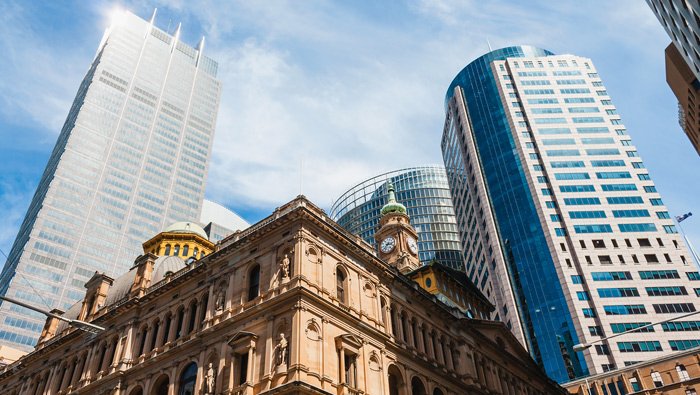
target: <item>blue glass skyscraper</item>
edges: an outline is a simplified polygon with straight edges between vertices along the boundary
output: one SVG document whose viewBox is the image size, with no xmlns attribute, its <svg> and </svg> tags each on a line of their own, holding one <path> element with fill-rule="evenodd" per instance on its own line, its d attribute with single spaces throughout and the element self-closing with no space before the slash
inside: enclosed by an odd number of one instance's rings
<svg viewBox="0 0 700 395">
<path fill-rule="evenodd" d="M 444 130 L 441 144 L 469 277 L 497 304 L 497 312 L 552 378 L 562 382 L 587 374 L 601 372 L 677 349 L 678 340 L 693 337 L 669 330 L 652 337 L 641 333 L 606 341 L 584 352 L 573 352 L 573 344 L 590 343 L 640 323 L 664 319 L 662 315 L 695 310 L 695 305 L 685 300 L 693 289 L 691 281 L 697 276 L 686 249 L 621 120 L 590 59 L 569 55 L 557 55 L 543 49 L 523 45 L 495 50 L 473 61 L 456 76 L 447 92 Z"/>
</svg>

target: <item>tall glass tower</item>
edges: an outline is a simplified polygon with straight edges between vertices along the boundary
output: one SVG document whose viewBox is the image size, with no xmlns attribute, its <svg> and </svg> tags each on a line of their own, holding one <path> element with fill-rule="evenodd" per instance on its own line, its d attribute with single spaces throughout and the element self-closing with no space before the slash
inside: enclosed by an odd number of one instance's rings
<svg viewBox="0 0 700 395">
<path fill-rule="evenodd" d="M 442 263 L 462 271 L 464 266 L 460 251 L 454 213 L 445 171 L 442 166 L 425 166 L 392 171 L 369 179 L 353 187 L 336 200 L 330 211 L 331 218 L 350 232 L 358 235 L 376 248 L 374 234 L 378 229 L 381 209 L 388 201 L 388 183 L 391 182 L 395 187 L 397 200 L 406 206 L 412 225 L 418 233 L 419 260 L 424 264 L 436 259 Z"/>
<path fill-rule="evenodd" d="M 700 277 L 680 236 L 590 59 L 569 55 L 557 55 L 545 50 L 524 45 L 496 50 L 473 61 L 458 74 L 448 89 L 442 147 L 469 277 L 485 291 L 489 290 L 499 298 L 497 309 L 551 377 L 561 382 L 590 373 L 598 373 L 700 344 L 700 338 L 687 328 L 700 328 L 700 321 L 694 317 L 604 341 L 583 352 L 573 352 L 573 344 L 590 342 L 646 324 L 696 310 L 695 296 L 700 294 Z"/>
<path fill-rule="evenodd" d="M 126 12 L 119 16 L 105 33 L 93 61 L 82 82 L 0 276 L 0 294 L 41 307 L 65 310 L 84 294 L 84 283 L 97 271 L 114 275 L 128 270 L 137 255 L 144 253 L 140 244 L 172 222 L 198 220 L 200 213 L 222 84 L 216 79 L 217 63 L 203 54 L 203 39 L 195 49 L 179 40 L 179 27 L 172 35 L 154 26 L 154 17 L 148 22 Z M 34 344 L 46 318 L 14 305 L 4 302 L 0 307 L 0 343 L 26 349 Z"/>
</svg>

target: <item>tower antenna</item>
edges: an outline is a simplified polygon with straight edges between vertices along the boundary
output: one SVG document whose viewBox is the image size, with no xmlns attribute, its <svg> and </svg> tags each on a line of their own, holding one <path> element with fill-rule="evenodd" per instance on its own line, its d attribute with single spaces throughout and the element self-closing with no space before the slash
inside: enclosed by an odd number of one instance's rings
<svg viewBox="0 0 700 395">
<path fill-rule="evenodd" d="M 492 47 L 489 40 L 488 39 L 487 37 L 486 41 L 490 52 L 492 51 Z"/>
</svg>

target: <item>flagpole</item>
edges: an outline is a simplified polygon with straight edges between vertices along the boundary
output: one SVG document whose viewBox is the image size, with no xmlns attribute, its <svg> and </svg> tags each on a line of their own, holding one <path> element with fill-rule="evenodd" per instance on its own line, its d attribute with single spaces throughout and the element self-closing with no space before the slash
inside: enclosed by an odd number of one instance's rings
<svg viewBox="0 0 700 395">
<path fill-rule="evenodd" d="M 675 217 L 678 227 L 688 247 L 695 262 L 696 266 L 700 267 L 700 259 L 692 244 L 686 235 L 685 231 L 682 227 L 681 222 L 686 219 L 692 214 L 689 215 L 687 214 L 683 216 L 679 216 Z"/>
</svg>

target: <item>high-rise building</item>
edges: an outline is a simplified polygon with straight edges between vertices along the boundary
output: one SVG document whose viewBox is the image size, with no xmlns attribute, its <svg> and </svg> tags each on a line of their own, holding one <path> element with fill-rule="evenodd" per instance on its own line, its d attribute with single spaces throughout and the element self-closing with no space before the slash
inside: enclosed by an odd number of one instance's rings
<svg viewBox="0 0 700 395">
<path fill-rule="evenodd" d="M 666 80 L 678 100 L 679 122 L 698 153 L 700 153 L 700 5 L 697 1 L 677 0 L 647 0 L 647 2 L 665 29 L 672 41 L 665 51 L 666 73 Z"/>
<path fill-rule="evenodd" d="M 700 279 L 684 243 L 625 128 L 590 58 L 558 54 L 525 45 L 494 50 L 470 63 L 455 78 L 447 92 L 442 150 L 456 213 L 468 276 L 486 292 L 496 295 L 497 309 L 516 335 L 522 335 L 530 352 L 552 377 L 561 382 L 590 373 L 598 373 L 697 344 L 696 336 L 682 328 L 695 328 L 700 322 L 692 318 L 648 332 L 633 333 L 603 342 L 583 352 L 573 352 L 576 343 L 590 343 L 631 328 L 696 310 L 695 297 L 700 291 L 693 281 Z"/>
<path fill-rule="evenodd" d="M 155 13 L 150 22 L 124 11 L 105 33 L 93 61 L 82 82 L 0 276 L 0 293 L 40 307 L 66 309 L 83 296 L 85 283 L 97 270 L 112 275 L 128 270 L 147 236 L 157 233 L 172 222 L 199 219 L 222 84 L 216 78 L 218 63 L 202 54 L 204 40 L 195 49 L 181 41 L 179 26 L 172 35 L 154 26 Z M 0 343 L 26 347 L 33 345 L 43 325 L 44 317 L 9 303 L 0 305 Z"/>
<path fill-rule="evenodd" d="M 453 268 L 463 270 L 464 265 L 460 250 L 457 229 L 445 169 L 441 166 L 425 166 L 398 170 L 375 176 L 353 187 L 336 200 L 330 211 L 330 216 L 347 230 L 362 237 L 365 241 L 376 247 L 375 233 L 378 229 L 381 209 L 388 201 L 388 184 L 394 184 L 397 199 L 406 205 L 413 226 L 418 233 L 417 243 L 421 263 L 425 264 L 435 259 Z"/>
</svg>

